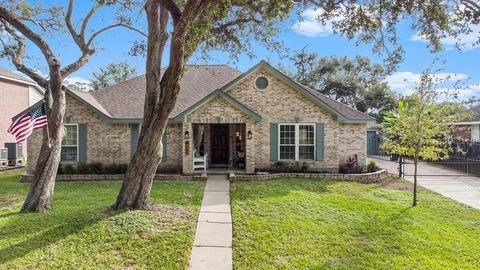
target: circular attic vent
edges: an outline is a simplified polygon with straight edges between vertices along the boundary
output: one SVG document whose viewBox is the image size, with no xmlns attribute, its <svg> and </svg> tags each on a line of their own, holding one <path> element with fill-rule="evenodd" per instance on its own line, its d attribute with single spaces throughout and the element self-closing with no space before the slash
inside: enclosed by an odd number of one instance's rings
<svg viewBox="0 0 480 270">
<path fill-rule="evenodd" d="M 256 79 L 255 84 L 255 85 L 258 90 L 264 90 L 268 87 L 269 83 L 269 80 L 264 76 L 260 76 Z"/>
</svg>

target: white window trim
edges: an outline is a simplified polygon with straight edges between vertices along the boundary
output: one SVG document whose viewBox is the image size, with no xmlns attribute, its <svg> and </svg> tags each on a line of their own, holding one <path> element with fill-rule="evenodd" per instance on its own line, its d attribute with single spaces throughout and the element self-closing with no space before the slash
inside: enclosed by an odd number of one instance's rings
<svg viewBox="0 0 480 270">
<path fill-rule="evenodd" d="M 316 124 L 314 123 L 282 123 L 278 125 L 278 160 L 281 161 L 315 161 L 316 159 Z M 314 142 L 313 147 L 314 145 L 314 155 L 313 159 L 299 159 L 299 149 L 300 145 L 299 140 L 299 127 L 302 125 L 308 125 L 313 126 L 314 135 L 313 133 Z M 281 159 L 281 154 L 280 149 L 282 144 L 281 143 L 281 126 L 290 126 L 292 125 L 296 126 L 295 127 L 295 159 Z M 302 144 L 302 146 L 312 146 L 309 144 Z"/>
<path fill-rule="evenodd" d="M 78 124 L 73 124 L 67 123 L 69 124 L 64 124 L 64 126 L 76 126 L 77 128 L 77 144 L 75 145 L 61 145 L 61 151 L 63 147 L 75 147 L 76 145 L 77 150 L 77 154 L 76 161 L 62 161 L 61 159 L 61 163 L 74 163 L 79 162 L 79 131 Z M 62 139 L 63 141 L 63 138 Z"/>
</svg>

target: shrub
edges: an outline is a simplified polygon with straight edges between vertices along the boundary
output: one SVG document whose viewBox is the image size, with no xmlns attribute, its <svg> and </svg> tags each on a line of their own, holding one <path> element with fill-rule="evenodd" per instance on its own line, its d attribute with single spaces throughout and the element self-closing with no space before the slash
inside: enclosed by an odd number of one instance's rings
<svg viewBox="0 0 480 270">
<path fill-rule="evenodd" d="M 117 164 L 113 163 L 111 164 L 106 165 L 104 169 L 105 169 L 105 173 L 108 174 L 116 174 L 117 168 Z"/>
<path fill-rule="evenodd" d="M 87 174 L 91 173 L 89 171 L 89 165 L 83 162 L 81 162 L 77 164 L 76 169 L 76 173 L 79 174 Z"/>
<path fill-rule="evenodd" d="M 379 170 L 380 169 L 374 161 L 370 161 L 367 166 L 367 172 L 375 172 Z"/>
<path fill-rule="evenodd" d="M 118 164 L 112 163 L 114 164 L 110 164 L 106 166 L 105 167 L 105 172 L 108 174 L 125 174 L 128 168 L 128 164 Z"/>
<path fill-rule="evenodd" d="M 347 172 L 350 173 L 352 173 L 353 169 L 355 168 L 356 162 L 355 158 L 351 156 L 349 156 L 346 161 L 345 166 L 347 168 Z"/>
<path fill-rule="evenodd" d="M 73 165 L 69 164 L 65 164 L 67 165 L 63 166 L 63 170 L 64 174 L 76 174 L 77 172 L 76 168 Z"/>
<path fill-rule="evenodd" d="M 302 167 L 302 172 L 304 173 L 308 171 L 309 167 L 307 163 L 305 162 L 303 162 Z"/>
<path fill-rule="evenodd" d="M 121 164 L 117 165 L 117 174 L 124 174 L 126 173 L 128 168 L 128 164 L 122 163 L 124 164 Z"/>
<path fill-rule="evenodd" d="M 104 168 L 103 164 L 99 162 L 94 162 L 96 163 L 90 163 L 88 167 L 88 172 L 92 174 L 103 174 L 104 172 Z"/>
<path fill-rule="evenodd" d="M 60 163 L 57 170 L 57 174 L 62 175 L 60 174 L 64 174 L 64 172 L 63 167 Z"/>
</svg>

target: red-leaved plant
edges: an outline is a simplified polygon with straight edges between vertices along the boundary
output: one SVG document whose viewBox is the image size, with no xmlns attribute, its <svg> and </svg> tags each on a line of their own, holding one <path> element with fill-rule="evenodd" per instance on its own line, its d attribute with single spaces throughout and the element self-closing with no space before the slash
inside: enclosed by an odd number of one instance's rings
<svg viewBox="0 0 480 270">
<path fill-rule="evenodd" d="M 350 173 L 352 172 L 352 168 L 353 170 L 356 164 L 356 161 L 354 157 L 350 156 L 349 156 L 346 161 L 345 166 L 347 168 L 347 172 Z"/>
</svg>

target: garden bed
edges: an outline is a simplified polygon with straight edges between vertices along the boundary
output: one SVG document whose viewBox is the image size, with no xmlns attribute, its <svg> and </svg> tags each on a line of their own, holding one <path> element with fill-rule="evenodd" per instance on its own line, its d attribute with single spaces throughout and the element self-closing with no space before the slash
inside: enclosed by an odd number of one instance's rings
<svg viewBox="0 0 480 270">
<path fill-rule="evenodd" d="M 55 181 L 106 181 L 104 180 L 116 181 L 123 180 L 125 174 L 58 174 Z M 168 174 L 156 174 L 153 180 L 206 180 L 207 177 L 203 175 L 190 175 Z M 31 182 L 33 178 L 33 174 L 22 174 L 19 182 Z"/>
<path fill-rule="evenodd" d="M 246 181 L 263 180 L 268 180 L 280 178 L 310 178 L 314 179 L 335 180 L 341 180 L 362 183 L 374 183 L 384 179 L 387 174 L 387 170 L 383 169 L 378 171 L 369 173 L 348 174 L 334 173 L 282 173 L 254 174 L 236 175 L 231 177 L 232 180 Z"/>
</svg>

